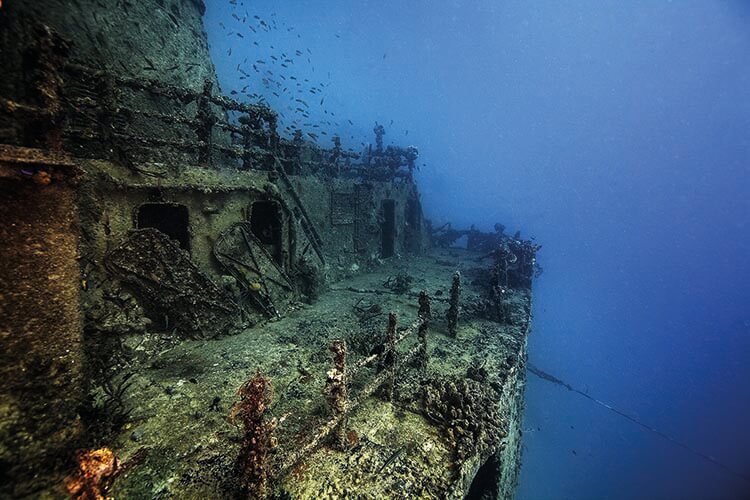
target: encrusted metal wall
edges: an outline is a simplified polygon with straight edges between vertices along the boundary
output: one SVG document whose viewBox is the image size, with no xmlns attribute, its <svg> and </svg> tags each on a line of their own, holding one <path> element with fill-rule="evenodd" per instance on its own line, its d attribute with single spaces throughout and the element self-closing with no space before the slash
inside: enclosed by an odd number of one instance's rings
<svg viewBox="0 0 750 500">
<path fill-rule="evenodd" d="M 81 282 L 78 261 L 79 226 L 77 222 L 76 195 L 70 167 L 47 167 L 43 174 L 25 175 L 20 172 L 29 167 L 15 160 L 28 158 L 23 151 L 1 149 L 0 154 L 0 335 L 0 471 L 0 497 L 19 497 L 33 494 L 24 480 L 55 473 L 67 465 L 82 429 L 78 417 L 78 411 L 86 390 L 83 378 L 84 361 L 81 311 L 79 303 L 79 290 L 87 284 Z"/>
</svg>

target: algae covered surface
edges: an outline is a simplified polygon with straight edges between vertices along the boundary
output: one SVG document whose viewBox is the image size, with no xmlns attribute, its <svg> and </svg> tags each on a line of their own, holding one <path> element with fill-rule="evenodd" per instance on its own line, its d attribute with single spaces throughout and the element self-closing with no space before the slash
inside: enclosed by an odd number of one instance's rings
<svg viewBox="0 0 750 500">
<path fill-rule="evenodd" d="M 523 365 L 525 342 L 523 326 L 500 325 L 471 313 L 472 300 L 481 296 L 482 287 L 472 284 L 472 275 L 479 283 L 488 263 L 477 254 L 459 250 L 445 250 L 398 261 L 396 269 L 385 266 L 371 273 L 355 275 L 332 285 L 314 305 L 295 304 L 284 318 L 251 327 L 236 335 L 209 341 L 185 341 L 159 351 L 142 340 L 129 346 L 137 360 L 128 368 L 130 386 L 124 395 L 124 404 L 131 408 L 129 421 L 111 446 L 124 463 L 137 454 L 140 461 L 115 481 L 112 492 L 118 498 L 177 496 L 184 498 L 222 497 L 235 489 L 234 466 L 243 432 L 227 420 L 239 387 L 257 371 L 269 379 L 275 392 L 268 417 L 281 422 L 276 426 L 273 449 L 269 457 L 270 491 L 296 498 L 361 496 L 374 498 L 405 493 L 436 499 L 453 490 L 460 498 L 475 471 L 466 471 L 518 438 L 509 434 L 508 420 L 522 396 L 517 367 Z M 448 304 L 434 299 L 428 338 L 429 362 L 425 374 L 408 365 L 399 367 L 393 402 L 386 402 L 378 392 L 351 412 L 347 427 L 348 449 L 340 451 L 328 440 L 295 463 L 288 463 L 292 454 L 311 440 L 318 428 L 332 417 L 321 391 L 332 363 L 327 346 L 336 339 L 345 339 L 350 347 L 350 364 L 368 356 L 383 343 L 389 310 L 395 312 L 403 329 L 417 318 L 417 292 L 423 289 L 436 299 L 447 296 L 453 269 L 461 269 L 465 277 L 462 314 L 455 339 L 447 335 L 444 313 Z M 483 416 L 470 414 L 462 425 L 424 411 L 424 399 L 432 381 L 466 380 L 468 369 L 470 383 L 493 392 L 497 423 L 496 436 L 485 436 L 489 429 L 476 429 L 476 434 L 461 440 Z M 398 294 L 383 285 L 400 272 L 414 277 L 408 289 Z M 363 369 L 351 382 L 352 397 L 374 377 L 377 367 Z M 520 315 L 528 306 L 529 296 L 523 291 L 516 298 Z M 414 334 L 397 347 L 400 354 L 409 351 L 416 339 Z M 371 312 L 363 316 L 364 303 Z"/>
</svg>

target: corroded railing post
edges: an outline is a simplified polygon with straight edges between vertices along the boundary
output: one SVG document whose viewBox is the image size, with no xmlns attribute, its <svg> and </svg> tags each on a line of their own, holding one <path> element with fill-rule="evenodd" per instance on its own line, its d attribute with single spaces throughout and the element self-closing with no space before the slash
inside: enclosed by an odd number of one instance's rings
<svg viewBox="0 0 750 500">
<path fill-rule="evenodd" d="M 429 322 L 431 315 L 431 308 L 429 296 L 426 291 L 420 291 L 419 302 L 419 307 L 418 316 L 420 320 L 418 331 L 418 336 L 419 348 L 417 354 L 417 365 L 420 372 L 424 374 L 426 370 L 428 361 L 427 342 L 427 333 Z"/>
<path fill-rule="evenodd" d="M 213 135 L 213 128 L 217 119 L 211 107 L 211 98 L 213 83 L 209 80 L 205 80 L 203 91 L 198 99 L 197 108 L 197 121 L 196 134 L 199 140 L 202 144 L 199 149 L 198 158 L 199 163 L 209 165 L 211 164 L 213 143 L 212 139 Z"/>
<path fill-rule="evenodd" d="M 346 437 L 348 397 L 347 380 L 346 374 L 347 368 L 346 364 L 347 346 L 345 340 L 335 340 L 330 347 L 334 356 L 332 369 L 327 372 L 327 378 L 324 392 L 335 418 L 341 415 L 341 419 L 334 431 L 334 437 L 336 446 L 342 450 L 346 449 Z"/>
<path fill-rule="evenodd" d="M 452 284 L 450 293 L 449 304 L 449 308 L 446 314 L 449 335 L 454 337 L 456 336 L 459 310 L 460 293 L 461 283 L 460 285 L 461 277 L 460 272 L 456 271 L 453 276 Z"/>
<path fill-rule="evenodd" d="M 396 337 L 397 315 L 392 312 L 389 315 L 388 325 L 386 335 L 384 357 L 384 368 L 389 371 L 386 390 L 386 399 L 392 402 L 394 393 L 396 370 Z"/>
<path fill-rule="evenodd" d="M 273 399 L 273 389 L 269 380 L 263 376 L 259 372 L 243 384 L 238 391 L 240 399 L 233 407 L 229 416 L 229 420 L 235 423 L 239 422 L 243 424 L 244 432 L 240 452 L 235 463 L 235 472 L 240 482 L 240 486 L 244 494 L 251 498 L 258 498 L 264 495 L 269 478 L 270 468 L 268 462 L 268 456 L 275 443 L 273 432 L 277 424 L 275 419 L 267 420 L 266 415 Z"/>
</svg>

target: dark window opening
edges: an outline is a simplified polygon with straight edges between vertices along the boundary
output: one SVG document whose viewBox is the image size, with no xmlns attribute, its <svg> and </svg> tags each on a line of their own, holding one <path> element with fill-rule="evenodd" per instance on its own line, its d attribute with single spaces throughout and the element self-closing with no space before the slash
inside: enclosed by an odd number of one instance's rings
<svg viewBox="0 0 750 500">
<path fill-rule="evenodd" d="M 163 233 L 178 243 L 181 248 L 190 251 L 189 215 L 188 208 L 184 205 L 169 203 L 147 203 L 140 206 L 138 210 L 136 227 L 140 229 L 147 228 L 154 228 Z"/>
<path fill-rule="evenodd" d="M 273 201 L 257 201 L 252 204 L 250 221 L 252 232 L 278 264 L 282 265 L 282 221 L 280 211 L 277 203 Z"/>
<path fill-rule="evenodd" d="M 384 200 L 382 203 L 383 217 L 381 227 L 381 255 L 384 259 L 394 255 L 395 247 L 395 200 Z"/>
<path fill-rule="evenodd" d="M 479 469 L 470 486 L 469 491 L 465 498 L 468 500 L 480 500 L 497 498 L 500 476 L 500 465 L 496 455 L 492 455 L 488 459 Z"/>
</svg>

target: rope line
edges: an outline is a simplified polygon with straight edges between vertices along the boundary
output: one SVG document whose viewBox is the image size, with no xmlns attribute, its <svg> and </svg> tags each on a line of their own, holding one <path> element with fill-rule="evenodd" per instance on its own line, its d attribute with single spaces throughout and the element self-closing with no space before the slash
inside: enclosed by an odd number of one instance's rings
<svg viewBox="0 0 750 500">
<path fill-rule="evenodd" d="M 593 402 L 651 432 L 679 447 L 680 447 L 714 465 L 720 468 L 730 475 L 750 483 L 750 476 L 737 471 L 713 457 L 665 433 L 610 405 L 589 395 L 558 378 L 538 368 L 530 363 L 527 363 L 528 371 L 542 379 L 565 388 L 582 396 Z"/>
</svg>

